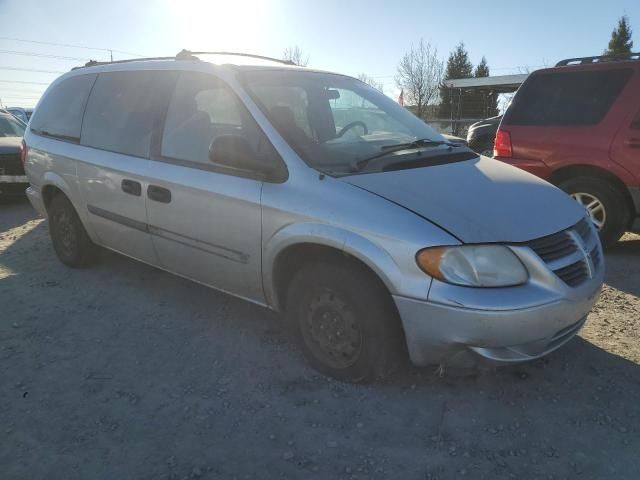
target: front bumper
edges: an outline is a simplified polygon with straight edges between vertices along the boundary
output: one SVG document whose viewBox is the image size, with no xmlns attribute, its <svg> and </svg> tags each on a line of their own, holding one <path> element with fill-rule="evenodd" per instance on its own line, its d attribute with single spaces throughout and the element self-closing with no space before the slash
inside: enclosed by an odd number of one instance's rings
<svg viewBox="0 0 640 480">
<path fill-rule="evenodd" d="M 503 365 L 533 360 L 546 355 L 563 345 L 576 335 L 584 323 L 591 308 L 598 298 L 601 287 L 600 281 L 596 288 L 579 301 L 564 300 L 528 308 L 508 310 L 487 310 L 463 308 L 395 296 L 394 299 L 403 323 L 410 356 L 413 363 L 421 366 L 440 363 L 455 366 L 466 366 L 479 363 Z"/>
<path fill-rule="evenodd" d="M 529 279 L 524 285 L 501 288 L 473 288 L 456 286 L 433 279 L 426 300 L 395 295 L 394 299 L 403 324 L 410 356 L 415 365 L 442 364 L 465 366 L 485 362 L 496 365 L 518 363 L 542 357 L 563 345 L 576 335 L 584 323 L 590 310 L 598 298 L 604 279 L 604 264 L 601 248 L 594 227 L 588 222 L 589 232 L 582 231 L 580 222 L 572 228 L 547 237 L 547 243 L 541 247 L 536 244 L 516 245 L 509 246 L 529 271 Z M 570 253 L 562 250 L 561 256 L 547 257 L 544 261 L 533 249 L 567 247 L 566 243 L 554 245 L 556 241 L 565 242 L 571 238 L 574 246 Z M 562 273 L 567 265 L 573 265 L 576 260 L 584 267 L 582 280 L 575 284 Z"/>
</svg>

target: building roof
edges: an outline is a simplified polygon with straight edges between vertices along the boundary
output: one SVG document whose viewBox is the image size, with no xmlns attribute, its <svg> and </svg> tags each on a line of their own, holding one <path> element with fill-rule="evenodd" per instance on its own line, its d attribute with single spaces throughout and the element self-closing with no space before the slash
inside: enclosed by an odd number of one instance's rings
<svg viewBox="0 0 640 480">
<path fill-rule="evenodd" d="M 493 90 L 505 92 L 515 91 L 524 81 L 528 76 L 528 74 L 517 74 L 513 75 L 491 76 L 487 77 L 469 78 L 447 80 L 443 81 L 444 87 L 451 88 Z"/>
</svg>

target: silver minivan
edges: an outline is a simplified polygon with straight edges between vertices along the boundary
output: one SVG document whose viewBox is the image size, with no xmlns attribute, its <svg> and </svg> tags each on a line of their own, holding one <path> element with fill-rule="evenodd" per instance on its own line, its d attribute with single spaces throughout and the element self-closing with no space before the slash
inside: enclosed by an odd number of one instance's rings
<svg viewBox="0 0 640 480">
<path fill-rule="evenodd" d="M 36 109 L 24 139 L 25 167 L 31 185 L 26 192 L 35 208 L 47 217 L 53 246 L 62 263 L 72 267 L 86 266 L 95 258 L 97 245 L 281 312 L 313 368 L 344 381 L 370 381 L 388 375 L 407 353 L 415 365 L 470 365 L 481 362 L 497 365 L 517 363 L 545 356 L 577 335 L 599 294 L 603 282 L 604 261 L 598 237 L 583 208 L 554 186 L 516 168 L 476 154 L 463 145 L 453 144 L 385 95 L 354 78 L 245 56 L 228 57 L 183 51 L 176 57 L 98 64 L 77 68 L 57 79 L 47 90 Z"/>
</svg>

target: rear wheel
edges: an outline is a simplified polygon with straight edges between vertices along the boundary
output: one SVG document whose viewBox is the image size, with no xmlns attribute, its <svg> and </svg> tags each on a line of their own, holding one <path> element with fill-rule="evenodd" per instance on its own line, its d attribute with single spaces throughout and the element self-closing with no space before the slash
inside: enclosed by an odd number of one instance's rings
<svg viewBox="0 0 640 480">
<path fill-rule="evenodd" d="M 54 249 L 61 262 L 70 267 L 76 268 L 88 266 L 94 261 L 97 253 L 97 246 L 91 241 L 74 208 L 70 201 L 64 195 L 57 195 L 52 199 L 51 204 L 48 210 L 49 230 Z"/>
<path fill-rule="evenodd" d="M 305 356 L 312 367 L 324 374 L 346 382 L 363 383 L 385 378 L 396 369 L 400 361 L 404 338 L 397 313 L 391 297 L 379 280 L 363 268 L 347 263 L 323 262 L 305 265 L 292 278 L 287 294 L 286 309 L 286 318 Z"/>
<path fill-rule="evenodd" d="M 616 243 L 625 231 L 629 222 L 630 214 L 626 199 L 615 187 L 605 180 L 593 177 L 576 177 L 560 183 L 559 187 L 567 193 L 585 208 L 598 231 L 603 246 L 609 247 Z"/>
</svg>

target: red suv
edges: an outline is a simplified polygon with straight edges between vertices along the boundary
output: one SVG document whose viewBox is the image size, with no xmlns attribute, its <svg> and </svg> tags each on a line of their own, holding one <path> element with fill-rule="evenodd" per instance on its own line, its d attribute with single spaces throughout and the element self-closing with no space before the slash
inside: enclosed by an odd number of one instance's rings
<svg viewBox="0 0 640 480">
<path fill-rule="evenodd" d="M 623 57 L 593 57 L 563 60 L 554 67 L 533 72 L 519 89 L 503 118 L 495 138 L 494 157 L 530 172 L 555 184 L 585 206 L 598 230 L 603 244 L 609 246 L 617 241 L 626 230 L 640 232 L 640 53 Z"/>
</svg>

